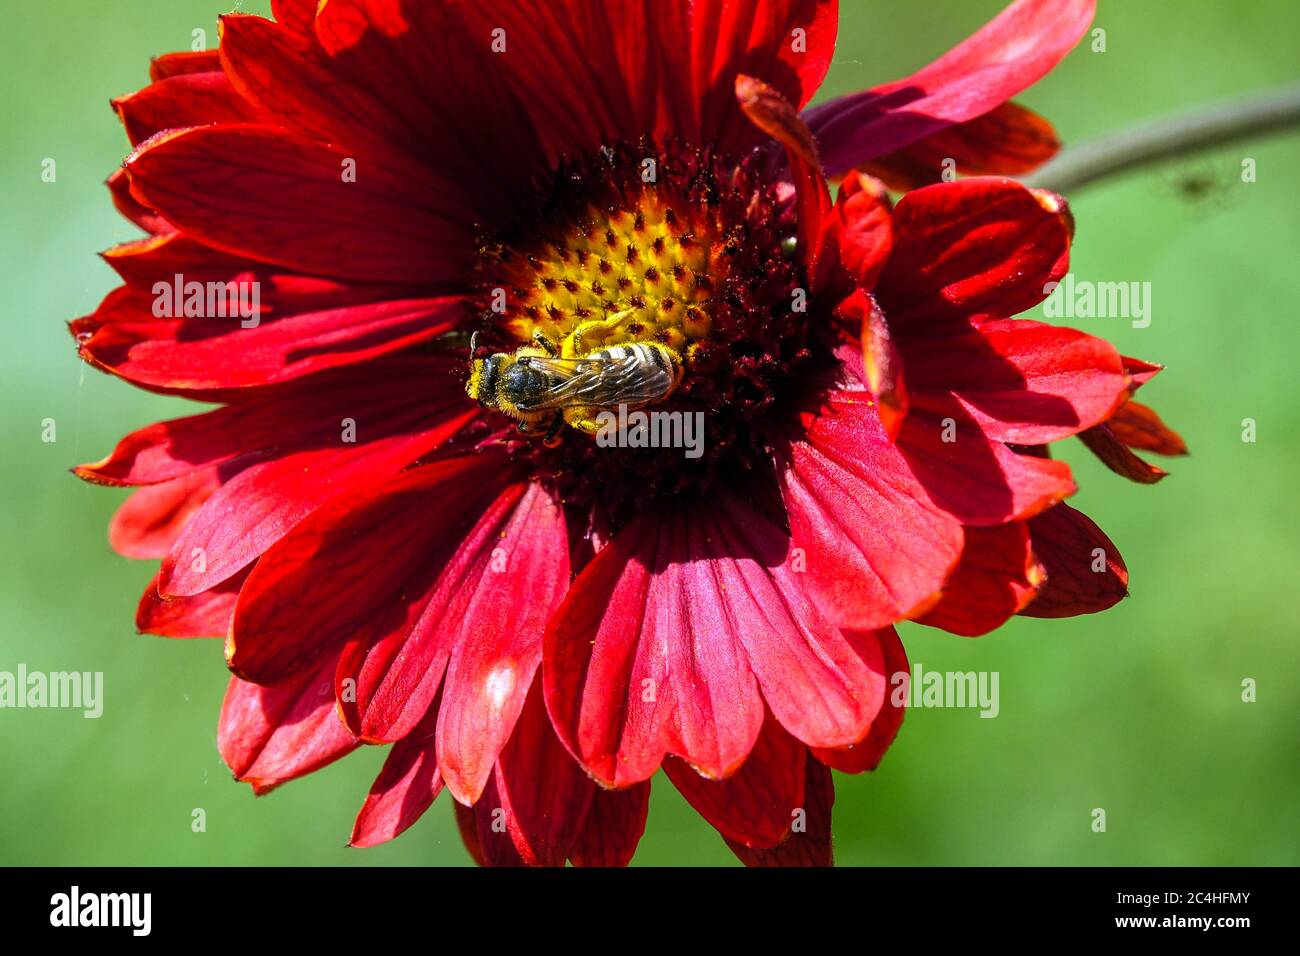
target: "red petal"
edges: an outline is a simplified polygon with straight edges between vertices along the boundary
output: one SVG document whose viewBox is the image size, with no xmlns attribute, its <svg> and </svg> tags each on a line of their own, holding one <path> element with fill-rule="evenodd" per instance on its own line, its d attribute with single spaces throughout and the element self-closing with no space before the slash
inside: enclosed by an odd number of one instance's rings
<svg viewBox="0 0 1300 956">
<path fill-rule="evenodd" d="M 532 174 L 549 169 L 531 114 L 536 100 L 545 100 L 579 71 L 573 65 L 607 53 L 593 44 L 538 85 L 515 84 L 512 64 L 530 64 L 534 51 L 522 49 L 533 23 L 552 14 L 550 7 L 451 3 L 394 3 L 383 0 L 333 0 L 320 9 L 315 25 L 315 40 L 305 52 L 255 21 L 226 19 L 229 43 L 222 46 L 236 84 L 287 123 L 326 141 L 353 143 L 388 162 L 403 155 L 431 170 L 444 185 L 460 182 L 463 196 L 443 196 L 449 203 L 499 209 L 518 201 L 521 192 L 500 185 L 527 182 Z M 562 25 L 549 35 L 542 57 L 556 57 L 555 44 L 573 35 L 576 20 L 554 13 Z M 507 30 L 507 53 L 493 53 L 493 29 Z M 558 121 L 572 122 L 591 105 L 585 102 Z"/>
<path fill-rule="evenodd" d="M 435 800 L 443 786 L 436 758 L 434 736 L 439 706 L 436 700 L 424 718 L 409 735 L 393 745 L 356 819 L 349 845 L 355 847 L 369 847 L 394 839 L 417 821 Z"/>
<path fill-rule="evenodd" d="M 356 47 L 337 58 L 330 57 L 313 36 L 255 16 L 229 14 L 221 18 L 221 52 L 223 65 L 235 88 L 269 118 L 297 134 L 331 145 L 357 163 L 358 185 L 368 171 L 382 170 L 385 178 L 406 182 L 408 190 L 446 218 L 469 223 L 489 208 L 503 206 L 497 197 L 508 192 L 490 187 L 507 177 L 499 154 L 491 168 L 481 164 L 493 158 L 480 155 L 476 166 L 467 165 L 463 155 L 493 135 L 492 125 L 504 123 L 518 139 L 511 144 L 510 157 L 526 167 L 525 129 L 503 116 L 499 99 L 478 115 L 494 115 L 494 124 L 482 124 L 468 140 L 450 133 L 438 120 L 436 111 L 454 88 L 457 95 L 466 95 L 477 70 L 489 71 L 493 65 L 484 56 L 465 66 L 454 87 L 438 82 L 432 74 L 446 69 L 449 56 L 464 59 L 471 45 L 453 23 L 454 15 L 434 7 L 420 13 L 428 22 L 422 39 L 428 48 L 418 84 L 433 102 L 425 104 L 409 97 L 416 89 L 390 83 L 377 91 L 353 74 L 361 65 Z M 332 6 L 322 17 L 326 32 L 341 13 Z M 401 111 L 416 106 L 427 115 L 417 118 Z M 528 179 L 518 165 L 511 172 L 512 178 Z M 496 169 L 496 179 L 485 174 L 485 169 Z M 386 61 L 391 79 L 393 62 Z"/>
<path fill-rule="evenodd" d="M 1140 403 L 1131 400 L 1115 412 L 1106 423 L 1113 435 L 1125 445 L 1163 455 L 1174 456 L 1187 454 L 1188 449 L 1181 436 L 1167 426 L 1153 409 Z"/>
<path fill-rule="evenodd" d="M 761 0 L 740 6 L 723 0 L 699 0 L 688 7 L 687 35 L 691 53 L 689 70 L 692 86 L 673 107 L 678 112 L 690 111 L 700 122 L 677 130 L 683 134 L 716 141 L 725 154 L 738 154 L 753 142 L 753 136 L 737 112 L 730 92 L 738 75 L 756 76 L 799 110 L 803 108 L 818 90 L 832 60 L 838 25 L 838 0 Z M 666 43 L 673 44 L 684 38 L 669 35 Z M 658 14 L 663 5 L 655 5 Z"/>
<path fill-rule="evenodd" d="M 169 482 L 139 489 L 131 494 L 112 517 L 108 532 L 109 544 L 117 554 L 136 559 L 157 559 L 165 557 L 192 516 L 221 484 L 215 468 L 208 468 Z"/>
<path fill-rule="evenodd" d="M 903 720 L 906 704 L 906 681 L 910 680 L 910 666 L 903 646 L 892 627 L 874 632 L 881 645 L 889 682 L 889 692 L 884 707 L 873 722 L 867 735 L 858 743 L 839 749 L 814 748 L 811 753 L 827 766 L 845 773 L 860 773 L 876 769 L 897 734 Z"/>
<path fill-rule="evenodd" d="M 237 94 L 223 73 L 217 71 L 185 74 L 160 80 L 130 95 L 113 100 L 112 104 L 120 116 L 129 139 L 133 146 L 164 130 L 204 125 L 219 122 L 237 123 L 254 121 L 257 117 L 256 110 Z"/>
<path fill-rule="evenodd" d="M 320 506 L 333 499 L 342 500 L 381 481 L 442 444 L 473 416 L 470 411 L 460 417 L 444 421 L 426 431 L 374 440 L 362 444 L 299 451 L 251 464 L 224 483 L 190 521 L 163 562 L 160 590 L 165 595 L 184 596 L 208 589 L 256 559 Z"/>
<path fill-rule="evenodd" d="M 751 867 L 827 867 L 833 864 L 831 840 L 831 818 L 834 799 L 834 788 L 831 771 L 817 760 L 806 760 L 805 805 L 805 816 L 800 822 L 801 829 L 796 830 L 780 845 L 771 849 L 754 849 L 729 840 L 728 845 L 741 861 Z"/>
<path fill-rule="evenodd" d="M 466 808 L 457 802 L 455 806 L 462 837 L 468 849 L 480 866 L 491 867 L 517 867 L 526 865 L 509 831 L 508 819 L 500 797 L 494 775 L 480 799 L 473 808 Z"/>
<path fill-rule="evenodd" d="M 205 72 L 220 71 L 219 52 L 214 49 L 201 51 L 183 51 L 165 54 L 154 58 L 150 65 L 150 78 L 156 82 L 172 77 Z"/>
<path fill-rule="evenodd" d="M 875 292 L 896 337 L 932 333 L 936 324 L 978 316 L 1007 317 L 1029 309 L 1047 296 L 1046 284 L 1059 281 L 1068 268 L 1070 229 L 1062 201 L 1032 191 L 1009 179 L 974 178 L 926 187 L 904 195 L 895 209 L 895 244 Z"/>
<path fill-rule="evenodd" d="M 796 194 L 797 220 L 797 255 L 805 267 L 813 294 L 821 291 L 837 262 L 821 262 L 832 206 L 829 189 L 823 176 L 812 137 L 792 104 L 771 87 L 754 77 L 738 75 L 735 82 L 736 96 L 743 111 L 756 126 L 781 143 L 785 150 L 792 170 Z"/>
<path fill-rule="evenodd" d="M 1014 452 L 1003 443 L 988 440 L 970 418 L 954 409 L 945 421 L 913 408 L 900 433 L 898 444 L 912 471 L 934 503 L 964 525 L 982 527 L 1026 519 L 1048 508 L 1077 491 L 1068 466 L 1062 462 Z"/>
<path fill-rule="evenodd" d="M 794 811 L 803 805 L 807 748 L 794 739 L 769 715 L 750 755 L 735 774 L 723 781 L 708 780 L 679 759 L 669 757 L 664 764 L 665 773 L 694 809 L 726 838 L 750 847 L 774 847 L 790 830 Z"/>
<path fill-rule="evenodd" d="M 562 508 L 540 485 L 531 484 L 504 528 L 485 544 L 487 567 L 477 581 L 462 580 L 460 590 L 474 596 L 452 622 L 455 626 L 444 640 L 452 648 L 443 690 L 444 708 L 437 732 L 438 758 L 449 790 L 462 804 L 476 802 L 516 722 L 541 658 L 543 628 L 569 583 L 567 538 Z"/>
<path fill-rule="evenodd" d="M 979 31 L 914 75 L 865 92 L 842 97 L 809 111 L 807 119 L 822 148 L 827 175 L 835 176 L 870 159 L 897 151 L 952 124 L 974 120 L 994 110 L 1050 71 L 1080 39 L 1093 19 L 1095 0 L 1017 0 Z"/>
<path fill-rule="evenodd" d="M 952 171 L 968 175 L 1024 175 L 1047 161 L 1059 150 L 1060 143 L 1052 126 L 1046 119 L 1014 103 L 1008 102 L 975 119 L 950 126 L 897 151 L 870 161 L 865 168 L 900 193 L 949 179 Z"/>
<path fill-rule="evenodd" d="M 629 863 L 644 832 L 648 813 L 651 786 L 648 781 L 620 791 L 595 789 L 582 828 L 569 852 L 570 861 L 576 866 L 589 867 L 622 867 Z"/>
<path fill-rule="evenodd" d="M 539 683 L 529 694 L 513 733 L 496 766 L 493 788 L 484 791 L 483 798 L 476 806 L 480 824 L 480 840 L 485 809 L 489 818 L 498 811 L 516 851 L 524 864 L 532 866 L 563 866 L 578 837 L 596 788 L 556 738 L 543 704 L 541 688 Z"/>
<path fill-rule="evenodd" d="M 836 316 L 860 324 L 862 349 L 862 381 L 876 402 L 877 413 L 887 436 L 891 442 L 895 440 L 905 418 L 910 402 L 904 378 L 902 357 L 891 336 L 883 313 L 870 295 L 859 289 L 837 307 Z"/>
<path fill-rule="evenodd" d="M 380 481 L 363 483 L 350 495 L 337 498 L 315 513 L 263 555 L 241 594 L 227 647 L 227 659 L 232 668 L 267 684 L 298 672 L 324 652 L 361 633 L 376 615 L 402 617 L 421 596 L 411 590 L 423 564 L 445 560 L 458 543 L 458 535 L 499 485 L 492 477 L 501 471 L 501 461 L 487 456 L 480 458 L 455 458 L 416 468 Z M 431 689 L 415 709 L 407 731 L 423 716 L 438 684 L 436 675 Z"/>
<path fill-rule="evenodd" d="M 661 513 L 635 519 L 585 566 L 549 625 L 545 640 L 543 675 L 548 706 L 561 739 L 597 780 L 607 786 L 625 787 L 650 778 L 667 752 L 677 753 L 718 779 L 732 773 L 752 748 L 763 719 L 763 704 L 736 631 L 762 620 L 725 612 L 727 600 L 747 597 L 734 587 L 721 592 L 722 581 L 735 573 L 723 557 L 707 553 L 702 524 L 688 519 L 681 508 L 668 507 Z"/>
<path fill-rule="evenodd" d="M 1143 460 L 1118 439 L 1107 424 L 1102 424 L 1079 433 L 1078 437 L 1101 462 L 1114 472 L 1137 483 L 1150 484 L 1157 482 L 1167 476 L 1168 472 Z"/>
<path fill-rule="evenodd" d="M 129 179 L 125 170 L 119 167 L 109 177 L 106 184 L 109 188 L 114 206 L 120 214 L 147 232 L 153 234 L 171 233 L 175 229 L 153 210 L 147 208 L 131 195 Z"/>
<path fill-rule="evenodd" d="M 340 662 L 339 681 L 355 681 L 354 702 L 344 699 L 343 712 L 351 727 L 369 740 L 387 740 L 402 736 L 437 686 L 451 657 L 456 669 L 444 686 L 446 710 L 439 726 L 439 757 L 445 779 L 459 799 L 468 794 L 476 798 L 515 720 L 540 658 L 542 627 L 568 579 L 566 534 L 560 512 L 541 488 L 516 484 L 502 488 L 502 474 L 476 478 L 477 485 L 461 493 L 477 495 L 472 504 L 444 513 L 444 536 L 451 538 L 427 559 L 405 588 L 410 604 L 352 639 Z M 478 521 L 466 529 L 465 515 Z"/>
<path fill-rule="evenodd" d="M 634 521 L 584 569 L 548 629 L 544 673 L 549 707 L 561 738 L 599 782 L 620 787 L 649 778 L 666 753 L 676 754 L 715 780 L 731 775 L 753 746 L 764 714 L 753 678 L 782 726 L 804 741 L 831 746 L 859 739 L 882 704 L 884 686 L 879 649 L 851 642 L 830 625 L 807 599 L 789 565 L 788 539 L 734 498 L 683 506 L 658 516 Z"/>
<path fill-rule="evenodd" d="M 923 616 L 917 618 L 918 622 L 966 636 L 975 636 L 986 633 L 999 626 L 1033 600 L 1046 575 L 1033 552 L 1027 526 L 1020 522 L 988 528 L 968 528 L 961 561 L 945 585 L 939 603 Z"/>
<path fill-rule="evenodd" d="M 247 400 L 200 415 L 154 424 L 124 437 L 108 458 L 74 469 L 80 477 L 100 483 L 129 485 L 164 482 L 255 452 L 283 453 L 308 448 L 341 447 L 345 422 L 350 419 L 357 436 L 372 439 L 433 428 L 464 409 L 464 395 L 454 374 L 463 361 L 443 356 L 403 356 L 327 372 L 291 386 L 249 390 Z"/>
<path fill-rule="evenodd" d="M 1163 366 L 1147 362 L 1128 356 L 1121 356 L 1126 371 L 1132 380 L 1134 390 L 1149 382 L 1152 378 L 1162 370 Z"/>
<path fill-rule="evenodd" d="M 842 263 L 862 289 L 869 290 L 873 288 L 888 259 L 893 243 L 893 225 L 892 208 L 885 185 L 872 177 L 856 171 L 850 171 L 843 180 L 835 207 L 833 228 L 838 230 L 837 242 Z"/>
<path fill-rule="evenodd" d="M 279 23 L 297 32 L 307 33 L 312 30 L 320 0 L 271 0 L 271 8 L 274 19 Z"/>
<path fill-rule="evenodd" d="M 171 286 L 177 273 L 182 273 L 187 281 L 226 281 L 259 266 L 254 261 L 215 250 L 179 233 L 170 232 L 116 245 L 101 255 L 129 286 L 152 293 L 155 282 L 164 281 Z M 149 318 L 155 318 L 150 310 Z"/>
<path fill-rule="evenodd" d="M 471 222 L 455 222 L 419 194 L 411 195 L 410 184 L 380 170 L 358 166 L 356 183 L 343 180 L 345 154 L 268 126 L 223 125 L 163 133 L 143 144 L 126 162 L 134 196 L 188 234 L 213 247 L 311 274 L 364 280 L 455 283 L 464 279 L 466 259 L 473 249 Z"/>
<path fill-rule="evenodd" d="M 360 744 L 339 721 L 333 700 L 332 660 L 327 660 L 323 666 L 307 671 L 276 687 L 265 687 L 232 678 L 224 700 L 218 730 L 219 751 L 237 779 L 250 783 L 256 793 L 262 794 L 291 779 L 310 773 L 349 753 Z"/>
<path fill-rule="evenodd" d="M 432 338 L 456 326 L 466 315 L 461 297 L 408 298 L 403 295 L 377 301 L 358 301 L 360 294 L 383 296 L 385 289 L 353 289 L 331 285 L 313 291 L 303 288 L 304 280 L 275 275 L 259 286 L 264 315 L 256 327 L 245 328 L 239 318 L 157 318 L 152 315 L 153 298 L 140 290 L 123 287 L 109 294 L 93 315 L 76 321 L 72 327 L 82 359 L 147 389 L 215 398 L 214 391 L 275 383 L 346 364 L 357 363 Z M 239 281 L 260 281 L 254 275 L 245 273 Z"/>
<path fill-rule="evenodd" d="M 495 27 L 504 30 L 507 50 L 496 57 L 533 119 L 551 158 L 621 140 L 634 142 L 644 135 L 677 136 L 694 143 L 710 142 L 722 155 L 738 158 L 759 139 L 738 110 L 732 92 L 737 75 L 757 76 L 793 103 L 806 104 L 820 84 L 833 54 L 838 13 L 835 0 L 760 0 L 740 6 L 720 0 L 702 0 L 689 4 L 664 4 L 634 0 L 612 4 L 567 0 L 555 3 L 511 2 L 463 6 L 469 34 L 487 44 Z"/>
<path fill-rule="evenodd" d="M 962 536 L 959 522 L 937 507 L 899 449 L 885 435 L 868 392 L 832 393 L 822 416 L 808 421 L 806 434 L 778 453 L 779 477 L 794 544 L 799 550 L 807 588 L 830 619 L 842 627 L 863 630 L 884 626 L 920 611 L 933 600 L 960 554 Z"/>
<path fill-rule="evenodd" d="M 459 832 L 467 850 L 476 863 L 480 866 L 488 866 L 489 862 L 478 834 L 477 814 L 475 808 L 464 806 L 457 802 L 453 801 L 454 812 Z M 513 865 L 519 865 L 518 856 L 515 852 Z M 507 845 L 513 853 L 513 845 L 506 840 Z M 494 790 L 494 785 L 489 782 L 489 788 Z"/>
<path fill-rule="evenodd" d="M 1075 330 L 1032 321 L 1007 319 L 972 325 L 952 336 L 905 340 L 901 348 L 913 407 L 927 409 L 933 417 L 960 416 L 960 408 L 990 440 L 1027 445 L 1042 444 L 1073 435 L 1106 420 L 1128 395 L 1128 383 L 1118 352 L 1108 342 Z"/>
<path fill-rule="evenodd" d="M 1033 549 L 1046 570 L 1047 580 L 1036 599 L 1019 613 L 1032 617 L 1057 618 L 1105 610 L 1127 595 L 1128 573 L 1117 548 L 1088 516 L 1062 504 L 1029 521 Z"/>
<path fill-rule="evenodd" d="M 636 140 L 636 129 L 648 133 L 654 126 L 653 116 L 645 115 L 654 108 L 656 93 L 647 80 L 649 53 L 660 46 L 659 34 L 640 3 L 594 4 L 564 0 L 554 3 L 462 4 L 457 13 L 464 22 L 454 39 L 477 52 L 486 53 L 484 70 L 497 74 L 528 114 L 523 141 L 540 138 L 544 155 L 555 161 L 562 153 L 589 152 L 620 139 Z"/>
<path fill-rule="evenodd" d="M 225 637 L 228 632 L 239 592 L 247 575 L 242 572 L 211 589 L 190 597 L 163 599 L 158 592 L 158 576 L 154 577 L 146 589 L 137 609 L 136 620 L 137 629 L 142 633 L 181 638 L 204 637 Z"/>
</svg>

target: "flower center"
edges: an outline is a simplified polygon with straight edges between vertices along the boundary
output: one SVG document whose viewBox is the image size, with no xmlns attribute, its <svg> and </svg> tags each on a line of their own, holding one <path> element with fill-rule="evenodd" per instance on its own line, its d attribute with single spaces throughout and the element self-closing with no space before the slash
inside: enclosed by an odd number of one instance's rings
<svg viewBox="0 0 1300 956">
<path fill-rule="evenodd" d="M 801 274 L 784 241 L 794 232 L 793 213 L 777 201 L 775 188 L 746 167 L 722 164 L 706 152 L 676 144 L 660 147 L 645 142 L 607 147 L 594 156 L 564 162 L 539 190 L 528 219 L 480 243 L 479 329 L 469 391 L 487 407 L 502 412 L 495 436 L 540 479 L 556 485 L 566 501 L 581 506 L 601 504 L 611 524 L 658 496 L 706 486 L 726 474 L 750 471 L 766 459 L 759 421 L 780 409 L 785 384 L 808 358 L 808 315 Z M 582 358 L 634 362 L 638 354 L 643 365 L 628 378 L 583 382 L 602 403 L 557 420 L 508 390 L 542 370 L 560 384 Z M 619 398 L 630 395 L 627 406 L 647 414 L 652 438 L 693 436 L 691 449 L 638 442 L 637 436 L 596 434 L 597 412 L 618 413 Z M 641 386 L 637 375 L 653 376 L 656 362 L 678 375 L 671 385 Z M 526 368 L 506 382 L 512 366 L 521 362 Z"/>
<path fill-rule="evenodd" d="M 516 259 L 505 272 L 510 285 L 505 297 L 503 320 L 517 342 L 531 344 L 539 333 L 551 342 L 562 343 L 582 326 L 589 330 L 580 343 L 587 352 L 618 344 L 653 341 L 668 346 L 688 358 L 688 347 L 706 338 L 712 323 L 715 272 L 725 272 L 726 263 L 716 261 L 723 255 L 718 211 L 707 206 L 675 208 L 653 187 L 647 186 L 627 197 L 625 204 L 608 210 L 592 204 L 560 238 Z"/>
</svg>

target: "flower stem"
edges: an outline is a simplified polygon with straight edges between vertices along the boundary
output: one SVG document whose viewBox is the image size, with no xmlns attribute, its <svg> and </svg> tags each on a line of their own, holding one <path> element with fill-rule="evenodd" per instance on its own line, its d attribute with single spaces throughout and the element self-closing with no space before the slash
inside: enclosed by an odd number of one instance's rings
<svg viewBox="0 0 1300 956">
<path fill-rule="evenodd" d="M 1222 145 L 1245 138 L 1279 131 L 1300 123 L 1300 89 L 1299 85 L 1245 97 L 1238 100 L 1150 120 L 1121 131 L 1065 149 L 1053 160 L 1025 180 L 1027 185 L 1067 194 L 1093 182 L 1155 162 Z"/>
</svg>

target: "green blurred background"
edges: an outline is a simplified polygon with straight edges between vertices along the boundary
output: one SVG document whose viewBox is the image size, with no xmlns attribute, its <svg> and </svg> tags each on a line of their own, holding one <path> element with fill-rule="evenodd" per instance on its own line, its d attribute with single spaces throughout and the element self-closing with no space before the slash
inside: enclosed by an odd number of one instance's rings
<svg viewBox="0 0 1300 956">
<path fill-rule="evenodd" d="M 1063 621 L 1019 620 L 975 642 L 913 625 L 902 630 L 911 658 L 928 669 L 1000 671 L 1001 716 L 987 721 L 972 711 L 913 710 L 879 772 L 837 779 L 837 854 L 840 864 L 1293 864 L 1300 861 L 1300 690 L 1297 686 L 1297 512 L 1294 468 L 1300 448 L 1296 363 L 1299 138 L 1293 135 L 1235 147 L 1094 187 L 1074 198 L 1079 233 L 1072 266 L 1077 278 L 1153 283 L 1153 323 L 1142 330 L 1119 318 L 1073 322 L 1167 368 L 1142 394 L 1187 438 L 1193 452 L 1157 487 L 1134 486 L 1104 470 L 1074 442 L 1065 451 L 1083 488 L 1076 500 L 1117 542 L 1131 569 L 1131 597 L 1106 615 Z M 186 47 L 199 26 L 215 44 L 215 17 L 230 5 L 206 0 L 52 1 L 7 5 L 0 47 L 3 87 L 3 338 L 4 493 L 0 501 L 0 669 L 104 671 L 106 707 L 98 721 L 62 710 L 0 710 L 0 864 L 467 864 L 446 796 L 401 840 L 369 851 L 345 849 L 352 819 L 384 755 L 373 747 L 259 800 L 230 778 L 215 749 L 216 716 L 227 679 L 219 643 L 136 636 L 132 612 L 154 567 L 114 556 L 105 543 L 105 525 L 123 493 L 80 484 L 66 468 L 104 455 L 126 430 L 187 412 L 185 403 L 148 395 L 79 365 L 63 322 L 92 310 L 115 279 L 94 252 L 136 234 L 112 209 L 102 182 L 128 148 L 107 100 L 145 84 L 149 56 Z M 1107 30 L 1105 54 L 1082 47 L 1021 100 L 1052 118 L 1068 143 L 1179 107 L 1295 80 L 1300 8 L 1291 0 L 1237 4 L 1167 0 L 1102 0 L 1097 25 Z M 999 9 L 996 0 L 844 0 L 839 49 L 823 97 L 905 75 L 961 39 Z M 734 858 L 660 776 L 637 864 L 734 864 Z M 1211 175 L 1223 185 L 1191 202 L 1178 183 Z M 1258 182 L 1239 182 L 1241 157 L 1257 159 Z M 1242 443 L 1242 418 L 1258 422 L 1258 442 Z M 57 160 L 57 183 L 41 182 L 43 158 Z M 1258 682 L 1258 702 L 1241 702 L 1243 678 Z M 1090 812 L 1104 807 L 1108 832 L 1092 833 Z M 192 809 L 206 810 L 207 832 L 191 833 Z M 41 442 L 44 418 L 57 421 L 57 442 Z M 265 14 L 264 1 L 235 7 Z"/>
</svg>

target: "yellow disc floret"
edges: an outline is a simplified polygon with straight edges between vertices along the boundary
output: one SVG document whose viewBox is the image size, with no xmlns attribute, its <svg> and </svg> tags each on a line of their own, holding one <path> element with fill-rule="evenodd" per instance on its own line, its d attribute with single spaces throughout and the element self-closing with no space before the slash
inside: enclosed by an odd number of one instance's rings
<svg viewBox="0 0 1300 956">
<path fill-rule="evenodd" d="M 711 330 L 716 271 L 719 265 L 721 226 L 707 206 L 678 210 L 666 204 L 653 188 L 646 188 L 625 207 L 611 210 L 590 206 L 562 238 L 512 257 L 508 277 L 513 286 L 505 289 L 504 316 L 507 328 L 521 342 L 533 342 L 537 332 L 552 342 L 565 342 L 581 327 L 583 347 L 594 349 L 636 342 L 659 342 L 689 357 L 690 346 L 706 338 Z"/>
</svg>

